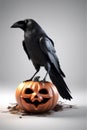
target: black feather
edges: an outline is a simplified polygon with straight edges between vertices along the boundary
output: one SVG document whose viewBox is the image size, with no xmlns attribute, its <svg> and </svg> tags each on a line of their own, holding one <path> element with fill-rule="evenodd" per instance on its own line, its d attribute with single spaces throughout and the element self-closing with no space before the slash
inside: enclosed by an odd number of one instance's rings
<svg viewBox="0 0 87 130">
<path fill-rule="evenodd" d="M 50 69 L 49 75 L 54 85 L 57 87 L 58 91 L 62 98 L 71 100 L 72 98 L 71 94 L 70 96 L 70 91 L 65 82 L 63 78 L 57 71 L 53 65 L 51 67 L 51 71 Z"/>
</svg>

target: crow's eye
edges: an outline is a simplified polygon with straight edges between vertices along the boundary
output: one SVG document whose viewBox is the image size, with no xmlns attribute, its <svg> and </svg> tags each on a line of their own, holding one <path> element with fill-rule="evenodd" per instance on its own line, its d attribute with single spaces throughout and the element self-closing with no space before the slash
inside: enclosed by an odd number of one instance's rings
<svg viewBox="0 0 87 130">
<path fill-rule="evenodd" d="M 33 27 L 33 25 L 32 21 L 29 20 L 27 23 L 28 28 L 29 27 Z"/>
<path fill-rule="evenodd" d="M 31 22 L 33 21 L 28 21 L 27 26 L 29 30 L 32 30 L 34 27 L 33 23 Z"/>
<path fill-rule="evenodd" d="M 28 19 L 26 19 L 25 21 L 26 25 L 28 23 Z"/>
<path fill-rule="evenodd" d="M 28 25 L 32 25 L 32 21 L 28 21 Z"/>
</svg>

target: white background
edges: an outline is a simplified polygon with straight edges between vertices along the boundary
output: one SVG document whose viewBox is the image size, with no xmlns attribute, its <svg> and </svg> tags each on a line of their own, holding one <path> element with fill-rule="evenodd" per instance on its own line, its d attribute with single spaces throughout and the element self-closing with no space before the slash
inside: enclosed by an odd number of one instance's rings
<svg viewBox="0 0 87 130">
<path fill-rule="evenodd" d="M 0 106 L 1 111 L 7 107 L 5 105 L 15 101 L 15 89 L 22 81 L 27 79 L 31 77 L 35 71 L 35 70 L 32 64 L 28 59 L 23 49 L 22 45 L 23 35 L 23 31 L 19 29 L 11 29 L 10 27 L 14 22 L 28 18 L 31 18 L 37 21 L 45 31 L 50 38 L 54 41 L 55 46 L 57 55 L 59 59 L 62 69 L 66 75 L 66 81 L 72 93 L 73 99 L 69 104 L 74 104 L 80 107 L 74 110 L 66 111 L 58 113 L 54 113 L 50 118 L 50 116 L 44 117 L 26 117 L 22 120 L 19 120 L 19 118 L 13 115 L 0 113 L 0 128 L 5 129 L 18 129 L 16 128 L 22 129 L 28 128 L 37 129 L 47 129 L 47 130 L 51 128 L 55 130 L 59 128 L 64 129 L 66 128 L 70 130 L 74 129 L 78 130 L 85 130 L 86 125 L 86 105 L 85 100 L 86 102 L 87 82 L 87 65 L 86 67 L 87 61 L 86 57 L 87 53 L 87 46 L 86 31 L 87 27 L 86 23 L 87 17 L 87 0 L 0 0 L 0 94 Z M 40 77 L 44 77 L 45 72 L 43 68 L 39 73 Z M 26 128 L 23 121 L 26 122 Z M 27 123 L 30 122 L 30 124 Z M 22 124 L 22 128 L 21 127 Z"/>
</svg>

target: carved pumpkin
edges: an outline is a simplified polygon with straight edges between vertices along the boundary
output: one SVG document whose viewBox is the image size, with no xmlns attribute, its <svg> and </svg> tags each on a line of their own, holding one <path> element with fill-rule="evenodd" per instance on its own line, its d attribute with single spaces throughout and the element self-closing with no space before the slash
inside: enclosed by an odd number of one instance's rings
<svg viewBox="0 0 87 130">
<path fill-rule="evenodd" d="M 46 83 L 40 82 L 29 81 L 27 82 L 21 83 L 16 90 L 16 99 L 18 103 L 19 106 L 23 109 L 29 112 L 34 113 L 39 113 L 48 111 L 54 108 L 57 103 L 59 96 L 58 92 L 56 88 L 53 84 L 49 82 L 44 82 Z"/>
</svg>

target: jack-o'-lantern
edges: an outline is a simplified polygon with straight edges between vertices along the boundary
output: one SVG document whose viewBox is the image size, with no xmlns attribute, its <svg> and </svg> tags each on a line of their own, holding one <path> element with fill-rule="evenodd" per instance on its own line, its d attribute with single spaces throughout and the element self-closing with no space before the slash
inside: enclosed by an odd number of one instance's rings
<svg viewBox="0 0 87 130">
<path fill-rule="evenodd" d="M 55 106 L 57 103 L 59 96 L 58 92 L 56 88 L 52 83 L 48 82 L 43 82 L 45 83 L 41 82 L 29 81 L 28 82 L 24 82 L 20 84 L 16 90 L 16 99 L 19 106 L 23 109 L 29 112 L 34 113 L 40 113 L 48 111 L 55 107 Z"/>
</svg>

